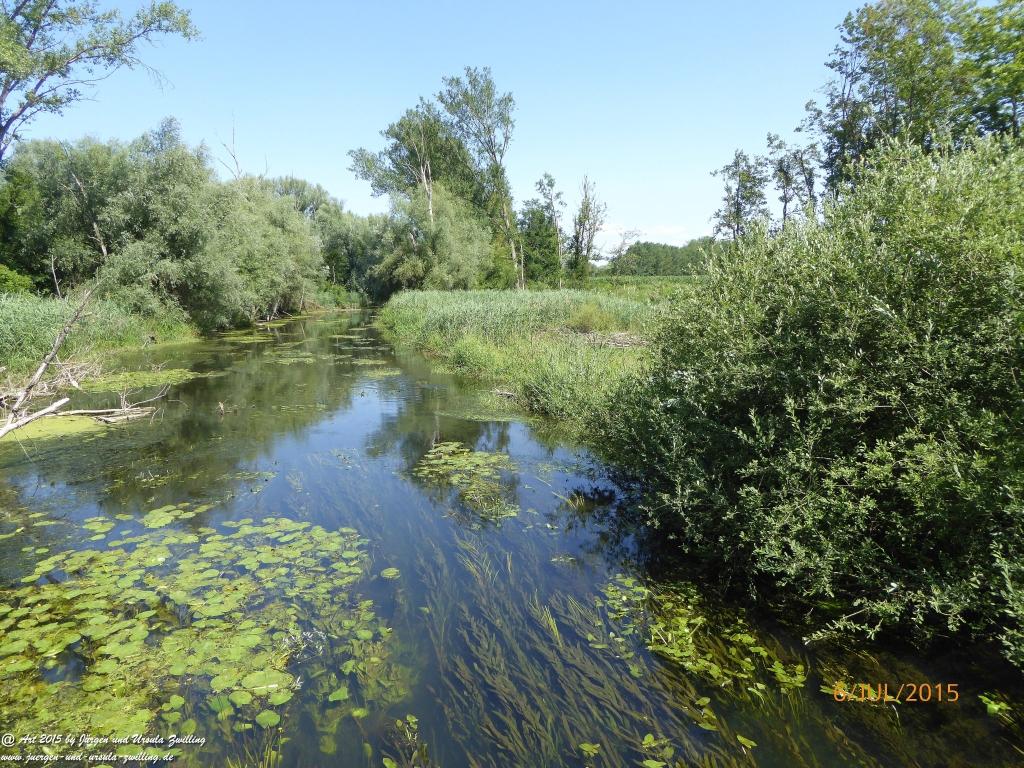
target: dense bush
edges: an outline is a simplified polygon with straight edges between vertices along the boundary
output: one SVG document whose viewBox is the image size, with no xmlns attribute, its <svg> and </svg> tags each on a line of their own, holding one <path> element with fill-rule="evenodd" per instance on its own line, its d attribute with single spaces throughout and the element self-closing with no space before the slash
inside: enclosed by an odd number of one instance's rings
<svg viewBox="0 0 1024 768">
<path fill-rule="evenodd" d="M 0 263 L 0 294 L 23 293 L 30 292 L 33 287 L 32 279 Z"/>
<path fill-rule="evenodd" d="M 752 235 L 712 261 L 707 278 L 695 284 L 693 299 L 678 301 L 658 338 L 653 370 L 622 385 L 597 433 L 597 443 L 643 479 L 648 517 L 674 549 L 734 586 L 801 602 L 819 629 L 872 635 L 879 630 L 913 630 L 923 638 L 960 632 L 1002 637 L 1010 657 L 1024 663 L 1024 465 L 1024 312 L 1024 151 L 989 139 L 950 154 L 895 144 L 871 156 L 841 200 L 826 211 L 824 221 L 789 226 L 776 236 Z"/>
<path fill-rule="evenodd" d="M 166 121 L 160 128 L 129 143 L 82 140 L 70 146 L 44 140 L 21 144 L 4 171 L 0 192 L 0 262 L 32 277 L 38 287 L 53 290 L 57 280 L 64 291 L 99 276 L 100 293 L 129 310 L 151 318 L 185 309 L 192 320 L 206 330 L 244 323 L 282 311 L 301 309 L 327 277 L 321 238 L 295 195 L 259 178 L 244 177 L 225 183 L 216 180 L 206 149 L 185 146 L 175 121 Z"/>
</svg>

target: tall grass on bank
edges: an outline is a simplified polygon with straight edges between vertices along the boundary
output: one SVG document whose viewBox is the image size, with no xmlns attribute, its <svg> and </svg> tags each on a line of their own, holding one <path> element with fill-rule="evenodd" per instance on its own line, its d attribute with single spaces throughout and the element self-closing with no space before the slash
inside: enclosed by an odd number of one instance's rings
<svg viewBox="0 0 1024 768">
<path fill-rule="evenodd" d="M 455 292 L 419 291 L 396 294 L 383 309 L 377 323 L 386 335 L 399 345 L 409 347 L 441 361 L 450 371 L 485 380 L 510 389 L 521 403 L 534 412 L 578 425 L 603 402 L 616 383 L 641 365 L 642 354 L 639 346 L 616 347 L 605 342 L 612 334 L 621 333 L 640 336 L 654 315 L 651 308 L 623 298 L 574 290 L 549 291 L 477 291 Z"/>
<path fill-rule="evenodd" d="M 146 318 L 129 312 L 110 300 L 93 300 L 85 316 L 73 330 L 61 351 L 62 358 L 77 357 L 91 357 L 103 352 L 121 348 L 140 347 L 155 341 L 159 343 L 188 340 L 194 337 L 194 331 L 182 314 L 168 313 L 158 317 Z M 74 298 L 66 301 L 27 294 L 0 294 L 0 367 L 5 367 L 4 376 L 16 376 L 33 368 L 49 350 L 58 332 L 74 310 Z"/>
<path fill-rule="evenodd" d="M 671 299 L 680 299 L 691 294 L 701 277 L 690 275 L 643 276 L 635 275 L 610 275 L 602 274 L 589 277 L 586 286 L 588 291 L 608 294 L 639 302 L 663 303 Z"/>
</svg>

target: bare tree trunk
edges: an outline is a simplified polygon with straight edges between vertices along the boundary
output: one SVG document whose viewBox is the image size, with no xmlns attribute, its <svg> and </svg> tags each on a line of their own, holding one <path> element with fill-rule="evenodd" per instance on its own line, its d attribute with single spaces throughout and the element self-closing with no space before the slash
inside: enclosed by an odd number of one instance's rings
<svg viewBox="0 0 1024 768">
<path fill-rule="evenodd" d="M 522 256 L 517 250 L 515 239 L 515 229 L 513 228 L 507 203 L 502 201 L 502 210 L 506 234 L 509 244 L 513 265 L 516 275 L 517 288 L 521 290 L 525 289 L 525 273 Z"/>
<path fill-rule="evenodd" d="M 17 414 L 25 403 L 30 399 L 33 391 L 39 383 L 49 366 L 54 360 L 72 328 L 81 317 L 92 295 L 94 289 L 90 288 L 86 292 L 71 318 L 66 322 L 59 332 L 50 350 L 45 356 L 37 369 L 26 385 L 19 393 L 17 398 L 11 407 L 8 422 L 13 421 Z"/>
<path fill-rule="evenodd" d="M 55 258 L 51 251 L 50 261 L 51 265 L 51 273 L 53 278 L 55 289 L 58 299 L 62 299 L 63 297 L 60 288 L 59 283 L 56 272 L 55 263 Z"/>
<path fill-rule="evenodd" d="M 69 398 L 63 398 L 34 413 L 30 413 L 27 407 L 35 391 L 51 363 L 55 360 L 60 349 L 73 327 L 80 319 L 91 298 L 94 289 L 90 288 L 86 292 L 72 316 L 65 323 L 57 335 L 51 348 L 22 389 L 11 394 L 14 400 L 10 407 L 0 401 L 7 413 L 6 421 L 0 428 L 1 437 L 39 418 L 53 413 L 68 402 Z"/>
</svg>

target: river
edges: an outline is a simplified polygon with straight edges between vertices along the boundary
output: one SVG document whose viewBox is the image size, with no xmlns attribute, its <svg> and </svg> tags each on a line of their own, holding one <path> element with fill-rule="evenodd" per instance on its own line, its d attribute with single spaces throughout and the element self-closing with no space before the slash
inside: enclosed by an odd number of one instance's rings
<svg viewBox="0 0 1024 768">
<path fill-rule="evenodd" d="M 950 651 L 926 657 L 894 649 L 808 647 L 793 631 L 707 600 L 696 587 L 663 587 L 645 578 L 645 560 L 615 509 L 625 501 L 601 464 L 552 426 L 521 415 L 485 386 L 456 380 L 378 340 L 368 313 L 352 312 L 284 322 L 187 345 L 157 348 L 119 360 L 129 370 L 179 371 L 154 417 L 124 425 L 0 444 L 0 729 L 26 739 L 0 754 L 81 753 L 76 745 L 40 744 L 41 733 L 90 738 L 97 749 L 113 733 L 150 742 L 105 745 L 131 754 L 168 749 L 171 734 L 186 739 L 173 747 L 176 765 L 349 766 L 613 766 L 987 766 L 1024 764 L 1017 729 L 987 710 L 979 696 L 1017 688 L 1013 673 L 989 659 Z M 910 683 L 931 701 L 875 701 L 864 691 L 837 702 L 837 682 L 885 684 L 891 696 Z M 119 396 L 101 391 L 76 397 L 76 407 L 104 407 Z"/>
</svg>

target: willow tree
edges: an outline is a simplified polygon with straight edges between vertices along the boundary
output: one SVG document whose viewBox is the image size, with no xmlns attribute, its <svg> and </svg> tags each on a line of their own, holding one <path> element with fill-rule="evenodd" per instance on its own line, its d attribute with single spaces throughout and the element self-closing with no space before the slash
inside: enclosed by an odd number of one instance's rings
<svg viewBox="0 0 1024 768">
<path fill-rule="evenodd" d="M 41 113 L 61 114 L 66 107 L 84 98 L 88 89 L 118 69 L 145 66 L 137 53 L 142 42 L 149 42 L 162 35 L 179 35 L 189 40 L 199 35 L 187 12 L 171 2 L 154 2 L 125 19 L 118 10 L 100 10 L 95 2 L 64 0 L 0 0 L 0 163 L 17 139 L 22 128 Z"/>
<path fill-rule="evenodd" d="M 455 135 L 434 104 L 422 100 L 417 107 L 406 111 L 404 115 L 380 133 L 388 141 L 384 149 L 375 153 L 361 147 L 348 153 L 352 160 L 351 169 L 357 177 L 370 182 L 373 195 L 410 196 L 417 188 L 423 191 L 430 220 L 434 219 L 434 186 L 437 181 L 443 183 L 450 192 L 470 202 L 479 202 L 479 182 L 474 171 L 472 158 L 464 143 Z"/>
</svg>

